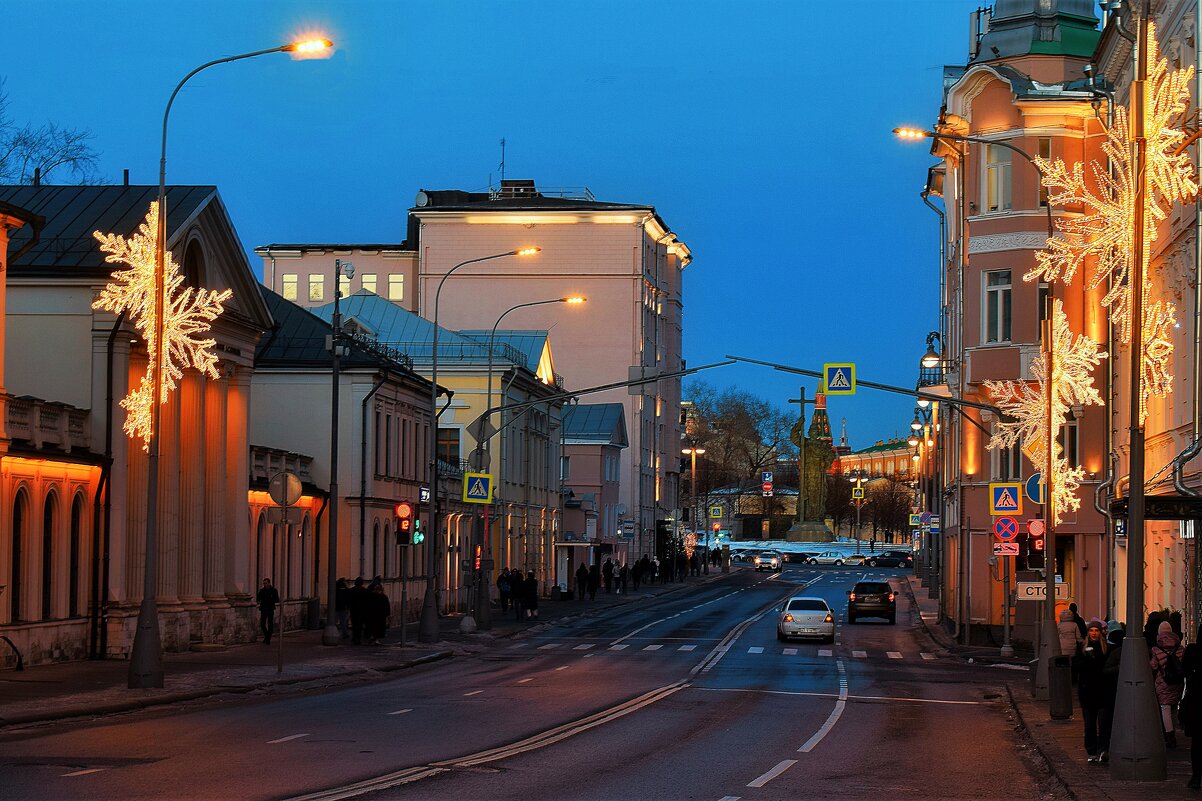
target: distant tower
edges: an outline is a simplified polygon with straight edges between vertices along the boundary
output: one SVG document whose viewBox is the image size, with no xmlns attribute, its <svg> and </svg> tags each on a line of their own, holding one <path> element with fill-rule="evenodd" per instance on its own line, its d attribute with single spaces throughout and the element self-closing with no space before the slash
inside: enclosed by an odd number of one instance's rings
<svg viewBox="0 0 1202 801">
<path fill-rule="evenodd" d="M 847 422 L 845 417 L 841 419 L 841 435 L 839 443 L 834 449 L 836 456 L 836 468 L 838 464 L 838 457 L 851 454 L 851 448 L 848 442 L 847 433 Z M 840 472 L 837 468 L 836 472 Z"/>
<path fill-rule="evenodd" d="M 833 437 L 826 409 L 826 395 L 820 391 L 815 394 L 814 412 L 807 435 L 811 439 L 823 440 L 829 443 L 833 442 Z"/>
</svg>

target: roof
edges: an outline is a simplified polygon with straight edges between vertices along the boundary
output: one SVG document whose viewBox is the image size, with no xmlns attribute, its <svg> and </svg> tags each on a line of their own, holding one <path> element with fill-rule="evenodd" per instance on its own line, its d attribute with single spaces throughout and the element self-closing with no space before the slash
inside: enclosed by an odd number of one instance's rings
<svg viewBox="0 0 1202 801">
<path fill-rule="evenodd" d="M 1100 36 L 1092 0 L 996 0 L 989 18 L 987 30 L 981 38 L 976 62 L 1025 55 L 1054 55 L 1089 58 Z"/>
<path fill-rule="evenodd" d="M 876 443 L 872 446 L 862 449 L 853 451 L 850 455 L 853 456 L 887 452 L 901 450 L 908 450 L 909 446 L 905 440 L 897 439 L 889 439 L 891 440 Z"/>
<path fill-rule="evenodd" d="M 593 444 L 612 445 L 623 449 L 629 445 L 626 427 L 624 406 L 620 403 L 602 403 L 598 404 L 575 404 L 563 412 L 563 437 L 566 444 Z"/>
<path fill-rule="evenodd" d="M 544 330 L 498 330 L 493 338 L 490 331 L 476 330 L 460 330 L 458 334 L 469 339 L 483 343 L 486 347 L 491 337 L 494 343 L 494 358 L 511 358 L 513 354 L 503 346 L 508 346 L 524 357 L 526 366 L 539 364 L 548 341 L 549 333 Z"/>
<path fill-rule="evenodd" d="M 416 248 L 406 240 L 399 243 L 273 243 L 255 248 L 255 253 L 262 256 L 269 256 L 273 252 L 347 251 L 359 250 L 366 251 L 403 251 L 416 252 Z"/>
<path fill-rule="evenodd" d="M 648 204 L 605 202 L 586 199 L 545 195 L 535 192 L 506 196 L 488 192 L 472 192 L 460 190 L 422 190 L 418 193 L 416 206 L 411 211 L 446 211 L 491 210 L 505 211 L 520 210 L 572 210 L 627 211 L 632 210 L 653 211 L 654 207 Z"/>
<path fill-rule="evenodd" d="M 151 202 L 157 197 L 157 186 L 10 186 L 0 186 L 0 201 L 23 208 L 45 219 L 39 242 L 18 260 L 9 264 L 9 271 L 17 275 L 33 276 L 51 274 L 57 277 L 83 276 L 96 277 L 110 274 L 112 267 L 105 260 L 92 233 L 98 230 L 131 235 L 144 220 Z M 169 244 L 217 193 L 216 186 L 172 186 L 167 188 L 167 235 Z M 19 251 L 33 235 L 30 229 L 22 229 L 13 233 L 10 244 Z"/>
</svg>

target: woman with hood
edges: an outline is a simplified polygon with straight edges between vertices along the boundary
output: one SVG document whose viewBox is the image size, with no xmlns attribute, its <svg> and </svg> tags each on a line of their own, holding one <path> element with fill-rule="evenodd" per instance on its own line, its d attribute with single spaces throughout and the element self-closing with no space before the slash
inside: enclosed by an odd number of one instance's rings
<svg viewBox="0 0 1202 801">
<path fill-rule="evenodd" d="M 1061 655 L 1073 657 L 1077 652 L 1078 646 L 1083 639 L 1074 619 L 1073 611 L 1066 609 L 1060 612 L 1057 628 Z"/>
<path fill-rule="evenodd" d="M 1084 743 L 1087 754 L 1087 761 L 1091 763 L 1107 761 L 1109 745 L 1109 712 L 1112 705 L 1108 704 L 1107 681 L 1104 669 L 1109 648 L 1105 633 L 1105 624 L 1095 618 L 1088 623 L 1086 636 L 1075 654 L 1074 662 L 1078 679 L 1078 691 L 1084 725 Z"/>
<path fill-rule="evenodd" d="M 1157 632 L 1156 644 L 1151 650 L 1151 658 L 1150 663 L 1153 673 L 1156 692 L 1161 711 L 1166 747 L 1176 748 L 1176 740 L 1173 719 L 1173 710 L 1180 700 L 1184 687 L 1185 673 L 1183 663 L 1184 651 L 1168 620 L 1160 622 Z"/>
</svg>

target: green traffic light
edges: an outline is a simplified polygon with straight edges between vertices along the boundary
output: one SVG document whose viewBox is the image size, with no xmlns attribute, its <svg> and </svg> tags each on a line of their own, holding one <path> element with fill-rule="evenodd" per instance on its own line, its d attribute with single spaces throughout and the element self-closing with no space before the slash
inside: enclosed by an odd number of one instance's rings
<svg viewBox="0 0 1202 801">
<path fill-rule="evenodd" d="M 413 537 L 413 544 L 419 544 L 423 543 L 425 538 L 424 534 L 420 530 L 414 532 Z"/>
</svg>

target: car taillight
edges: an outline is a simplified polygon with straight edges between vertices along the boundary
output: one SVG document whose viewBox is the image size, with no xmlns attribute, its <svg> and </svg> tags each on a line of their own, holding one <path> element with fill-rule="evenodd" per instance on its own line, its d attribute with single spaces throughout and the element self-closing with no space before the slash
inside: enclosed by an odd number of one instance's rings
<svg viewBox="0 0 1202 801">
<path fill-rule="evenodd" d="M 892 602 L 895 600 L 895 594 L 892 592 L 890 592 L 888 598 L 889 601 Z"/>
<path fill-rule="evenodd" d="M 854 592 L 850 593 L 849 600 L 854 601 L 856 600 L 856 595 Z"/>
<path fill-rule="evenodd" d="M 791 614 L 787 614 L 783 617 L 784 622 L 793 622 L 794 618 Z"/>
<path fill-rule="evenodd" d="M 829 612 L 824 621 L 824 622 L 829 623 L 833 622 L 833 617 Z"/>
</svg>

